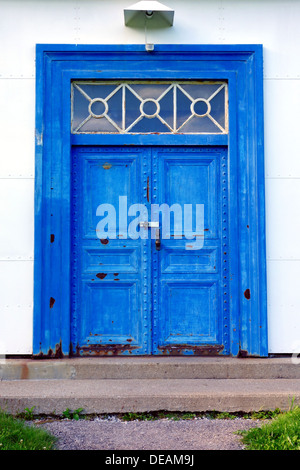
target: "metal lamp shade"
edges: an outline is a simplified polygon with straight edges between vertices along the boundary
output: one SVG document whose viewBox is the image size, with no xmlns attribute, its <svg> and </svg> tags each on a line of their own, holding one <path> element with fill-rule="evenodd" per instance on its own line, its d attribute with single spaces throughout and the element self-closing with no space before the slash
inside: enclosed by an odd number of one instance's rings
<svg viewBox="0 0 300 470">
<path fill-rule="evenodd" d="M 146 15 L 149 19 L 158 15 L 164 19 L 169 26 L 173 26 L 174 14 L 174 10 L 164 5 L 157 1 L 146 1 L 142 0 L 142 1 L 136 3 L 124 9 L 124 15 L 125 25 L 128 25 L 133 19 L 137 20 L 139 19 L 144 20 Z M 153 12 L 153 16 L 152 14 L 147 15 L 147 12 Z"/>
</svg>

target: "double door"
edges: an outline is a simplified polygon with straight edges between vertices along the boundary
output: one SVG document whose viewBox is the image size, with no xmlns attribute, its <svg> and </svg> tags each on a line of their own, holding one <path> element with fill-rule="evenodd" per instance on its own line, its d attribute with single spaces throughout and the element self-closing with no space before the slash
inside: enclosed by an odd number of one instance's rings
<svg viewBox="0 0 300 470">
<path fill-rule="evenodd" d="M 139 146 L 109 147 L 74 147 L 72 156 L 72 300 L 71 336 L 73 353 L 80 355 L 200 355 L 229 354 L 229 313 L 228 268 L 229 261 L 228 242 L 228 180 L 227 147 L 143 147 Z"/>
</svg>

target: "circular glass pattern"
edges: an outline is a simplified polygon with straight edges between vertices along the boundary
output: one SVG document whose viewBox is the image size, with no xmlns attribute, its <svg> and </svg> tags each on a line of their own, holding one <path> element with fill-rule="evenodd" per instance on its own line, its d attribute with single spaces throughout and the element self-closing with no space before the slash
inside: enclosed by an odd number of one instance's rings
<svg viewBox="0 0 300 470">
<path fill-rule="evenodd" d="M 153 82 L 139 81 L 120 82 L 110 81 L 106 82 L 98 81 L 88 82 L 72 82 L 72 133 L 126 133 L 141 134 L 159 132 L 159 133 L 204 134 L 228 134 L 228 91 L 226 82 L 173 82 L 157 81 Z"/>
<path fill-rule="evenodd" d="M 194 100 L 191 105 L 191 113 L 197 116 L 198 117 L 203 117 L 207 116 L 210 112 L 211 111 L 211 107 L 210 102 L 205 99 L 199 98 L 195 100 Z"/>
<path fill-rule="evenodd" d="M 140 106 L 140 111 L 142 115 L 148 118 L 153 118 L 157 116 L 159 114 L 160 110 L 160 106 L 158 101 L 154 99 L 150 98 L 149 99 L 143 100 Z"/>
<path fill-rule="evenodd" d="M 106 101 L 104 99 L 100 98 L 96 98 L 92 100 L 91 100 L 88 107 L 90 115 L 93 117 L 97 119 L 104 117 L 105 115 L 108 111 L 108 105 Z"/>
</svg>

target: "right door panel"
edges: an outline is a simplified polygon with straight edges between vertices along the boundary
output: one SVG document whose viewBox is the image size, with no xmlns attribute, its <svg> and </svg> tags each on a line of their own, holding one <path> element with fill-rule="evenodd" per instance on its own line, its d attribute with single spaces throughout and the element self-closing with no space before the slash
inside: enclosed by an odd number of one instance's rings
<svg viewBox="0 0 300 470">
<path fill-rule="evenodd" d="M 195 355 L 228 354 L 229 315 L 228 274 L 228 219 L 227 196 L 228 186 L 227 163 L 227 148 L 216 148 L 167 147 L 152 149 L 152 203 L 157 206 L 156 219 L 160 218 L 160 246 L 153 240 L 152 270 L 153 274 L 153 354 L 186 354 Z M 180 209 L 182 215 L 180 227 Z"/>
</svg>

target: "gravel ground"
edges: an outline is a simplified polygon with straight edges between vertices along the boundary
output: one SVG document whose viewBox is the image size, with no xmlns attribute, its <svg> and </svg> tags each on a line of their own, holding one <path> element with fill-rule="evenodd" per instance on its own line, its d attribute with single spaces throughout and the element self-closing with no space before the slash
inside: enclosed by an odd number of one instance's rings
<svg viewBox="0 0 300 470">
<path fill-rule="evenodd" d="M 174 420 L 162 419 L 151 421 L 124 421 L 113 417 L 109 419 L 96 418 L 92 420 L 59 420 L 44 422 L 35 422 L 34 425 L 44 427 L 54 435 L 58 437 L 57 449 L 64 450 L 242 450 L 243 446 L 240 441 L 240 436 L 234 434 L 235 431 L 247 429 L 260 425 L 260 421 L 248 419 L 236 418 L 232 420 L 200 418 L 188 420 Z"/>
</svg>

